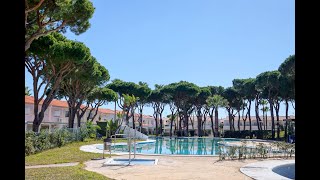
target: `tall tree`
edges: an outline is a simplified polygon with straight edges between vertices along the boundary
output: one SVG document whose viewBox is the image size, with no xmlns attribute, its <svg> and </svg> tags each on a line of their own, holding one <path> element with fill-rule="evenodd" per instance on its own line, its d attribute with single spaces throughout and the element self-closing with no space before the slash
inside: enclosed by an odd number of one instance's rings
<svg viewBox="0 0 320 180">
<path fill-rule="evenodd" d="M 69 111 L 68 127 L 73 129 L 74 125 L 74 121 L 76 116 L 80 118 L 79 114 L 81 110 L 81 106 L 86 99 L 88 104 L 95 103 L 89 99 L 89 95 L 94 95 L 92 91 L 96 88 L 104 85 L 110 78 L 108 70 L 98 62 L 95 58 L 91 56 L 85 63 L 78 66 L 68 74 L 61 83 L 61 94 L 64 96 L 68 103 Z M 78 127 L 80 124 L 81 119 L 78 119 Z"/>
<path fill-rule="evenodd" d="M 74 41 L 68 40 L 60 34 L 56 33 L 52 33 L 51 35 L 41 37 L 32 44 L 30 48 L 26 53 L 25 62 L 25 66 L 28 71 L 31 75 L 33 79 L 34 110 L 33 131 L 37 132 L 42 121 L 44 117 L 44 113 L 53 99 L 56 95 L 59 89 L 60 85 L 62 81 L 71 71 L 75 69 L 77 65 L 82 64 L 88 60 L 90 56 L 90 50 L 82 43 Z M 39 112 L 39 105 L 42 101 L 42 106 Z"/>
<path fill-rule="evenodd" d="M 149 88 L 147 83 L 143 82 L 139 82 L 136 94 L 139 98 L 137 102 L 137 106 L 139 113 L 139 129 L 141 133 L 143 126 L 143 109 L 146 104 L 147 104 L 148 98 L 149 97 L 151 93 L 151 89 Z"/>
<path fill-rule="evenodd" d="M 132 114 L 132 112 L 131 107 L 124 103 L 124 94 L 137 97 L 137 93 L 139 86 L 136 84 L 132 82 L 126 82 L 119 79 L 115 79 L 111 82 L 113 83 L 108 84 L 106 87 L 113 90 L 118 93 L 118 100 L 116 103 L 121 110 L 122 108 L 123 113 L 125 117 L 125 122 L 128 126 L 129 120 L 135 114 Z M 134 109 L 136 108 L 135 106 Z"/>
<path fill-rule="evenodd" d="M 267 98 L 270 105 L 271 120 L 272 126 L 272 139 L 276 138 L 275 137 L 275 131 L 274 112 L 274 104 L 277 97 L 278 97 L 279 89 L 280 81 L 279 83 L 280 72 L 278 71 L 266 71 L 268 72 L 264 72 L 258 75 L 256 79 L 257 81 L 256 88 L 259 89 L 265 90 L 267 93 Z"/>
<path fill-rule="evenodd" d="M 288 115 L 289 103 L 287 102 L 291 101 L 293 109 L 294 107 L 293 103 L 295 99 L 295 55 L 291 55 L 287 58 L 286 58 L 284 62 L 280 65 L 278 69 L 281 74 L 280 79 L 280 97 L 284 100 L 285 104 L 286 119 L 288 119 Z M 285 138 L 287 141 L 287 122 L 286 120 L 285 129 Z"/>
<path fill-rule="evenodd" d="M 53 32 L 66 32 L 67 28 L 72 32 L 78 35 L 86 31 L 90 26 L 89 20 L 92 16 L 95 9 L 92 3 L 88 0 L 62 0 L 58 1 L 54 0 L 25 0 L 25 32 L 26 30 L 25 39 L 25 52 L 29 49 L 32 42 L 40 37 L 47 35 Z"/>
<path fill-rule="evenodd" d="M 266 129 L 267 127 L 267 118 L 265 118 L 265 112 L 269 110 L 267 106 L 266 106 L 268 103 L 268 101 L 263 99 L 260 101 L 260 103 L 262 106 L 261 111 L 262 109 L 263 115 L 264 129 L 264 130 L 268 130 Z"/>
<path fill-rule="evenodd" d="M 222 107 L 226 107 L 228 105 L 228 101 L 227 100 L 223 98 L 223 96 L 215 94 L 216 95 L 210 96 L 208 97 L 206 101 L 209 107 L 214 107 L 215 115 L 215 122 L 214 135 L 215 137 L 219 137 L 220 136 L 219 131 L 218 113 L 218 109 Z M 214 123 L 212 122 L 211 122 L 212 124 Z M 212 127 L 213 129 L 213 126 Z"/>
<path fill-rule="evenodd" d="M 200 90 L 198 86 L 193 83 L 188 82 L 184 81 L 181 81 L 177 83 L 172 83 L 164 87 L 163 90 L 164 93 L 167 93 L 173 97 L 173 100 L 176 107 L 180 110 L 181 110 L 181 114 L 183 118 L 184 134 L 184 136 L 188 136 L 188 120 L 189 120 L 188 116 L 188 112 L 192 107 L 194 98 L 199 94 Z"/>
<path fill-rule="evenodd" d="M 104 87 L 98 87 L 94 89 L 93 89 L 89 96 L 88 97 L 88 102 L 91 102 L 91 108 L 90 108 L 87 120 L 90 120 L 90 118 L 92 123 L 95 118 L 99 109 L 99 107 L 109 102 L 117 100 L 117 94 L 112 90 L 108 88 Z M 78 119 L 78 125 L 80 125 L 80 119 Z"/>
<path fill-rule="evenodd" d="M 161 85 L 155 84 L 155 88 L 151 93 L 148 100 L 150 104 L 151 103 L 154 110 L 154 114 L 153 115 L 155 120 L 156 128 L 156 134 L 158 137 L 158 134 L 162 135 L 163 129 L 163 123 L 162 116 L 164 109 L 165 106 L 169 101 L 166 97 L 164 92 L 162 91 L 163 85 Z"/>
<path fill-rule="evenodd" d="M 223 96 L 228 102 L 226 109 L 228 113 L 229 123 L 230 127 L 230 131 L 235 131 L 234 122 L 235 113 L 234 112 L 235 103 L 234 103 L 238 93 L 233 87 L 230 87 L 226 88 L 223 94 Z"/>
<path fill-rule="evenodd" d="M 211 95 L 210 89 L 207 87 L 200 87 L 200 91 L 199 93 L 194 99 L 193 103 L 195 107 L 197 119 L 198 125 L 198 133 L 197 133 L 199 137 L 201 137 L 203 136 L 202 127 L 203 127 L 202 123 L 202 119 L 205 109 L 205 105 L 208 103 L 206 102 L 207 98 Z M 206 107 L 208 107 L 207 105 Z"/>
</svg>

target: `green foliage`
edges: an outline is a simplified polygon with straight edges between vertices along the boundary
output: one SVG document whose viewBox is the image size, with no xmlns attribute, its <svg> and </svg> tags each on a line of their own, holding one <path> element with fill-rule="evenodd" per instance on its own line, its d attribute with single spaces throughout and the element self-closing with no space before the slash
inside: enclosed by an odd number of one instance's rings
<svg viewBox="0 0 320 180">
<path fill-rule="evenodd" d="M 25 23 L 26 31 L 26 35 L 25 37 L 26 41 L 26 45 L 32 43 L 32 40 L 53 32 L 57 31 L 64 32 L 68 29 L 72 32 L 78 35 L 86 31 L 90 26 L 89 20 L 92 16 L 94 12 L 94 8 L 92 3 L 88 0 L 79 0 L 75 1 L 65 0 L 54 1 L 50 0 L 45 0 L 39 7 L 26 13 L 26 25 Z M 28 0 L 24 2 L 26 2 L 27 11 L 28 10 L 36 6 L 40 1 Z M 28 46 L 24 49 L 27 50 Z"/>
<path fill-rule="evenodd" d="M 268 99 L 271 98 L 275 98 L 273 97 L 277 96 L 279 90 L 280 84 L 279 77 L 280 79 L 280 72 L 276 70 L 277 71 L 270 71 L 264 72 L 260 74 L 256 77 L 256 84 L 255 86 L 256 90 L 261 92 L 264 91 L 268 92 Z"/>
<path fill-rule="evenodd" d="M 31 96 L 30 90 L 31 91 L 29 88 L 30 87 L 25 86 L 25 95 L 30 96 Z"/>
<path fill-rule="evenodd" d="M 55 147 L 59 147 L 59 148 L 69 143 L 76 141 L 83 141 L 87 138 L 91 137 L 95 137 L 95 131 L 100 128 L 95 125 L 94 125 L 90 122 L 83 126 L 78 130 L 70 130 L 66 128 L 59 129 L 55 130 L 51 133 L 50 133 L 46 130 L 39 133 L 36 133 L 32 131 L 29 131 L 25 132 L 25 156 L 41 152 L 45 150 L 50 149 Z"/>
<path fill-rule="evenodd" d="M 119 126 L 119 122 L 118 122 L 119 120 L 117 119 L 115 120 L 111 120 L 107 121 L 106 132 L 107 130 L 108 137 L 111 137 L 111 135 L 115 135 L 117 130 Z"/>
<path fill-rule="evenodd" d="M 208 99 L 206 101 L 209 107 L 216 107 L 214 108 L 224 107 L 228 105 L 228 101 L 221 96 L 222 95 L 216 95 L 215 93 L 215 95 L 208 97 Z"/>
<path fill-rule="evenodd" d="M 295 55 L 291 55 L 287 58 L 286 58 L 284 62 L 279 66 L 278 70 L 282 75 L 287 76 L 291 79 L 295 80 Z"/>
<path fill-rule="evenodd" d="M 85 123 L 87 124 L 81 127 L 83 129 L 81 129 L 83 133 L 81 134 L 83 134 L 81 139 L 83 142 L 85 138 L 96 138 L 96 136 L 97 130 L 101 130 L 101 127 L 97 125 L 93 124 L 93 122 L 89 121 Z"/>
</svg>

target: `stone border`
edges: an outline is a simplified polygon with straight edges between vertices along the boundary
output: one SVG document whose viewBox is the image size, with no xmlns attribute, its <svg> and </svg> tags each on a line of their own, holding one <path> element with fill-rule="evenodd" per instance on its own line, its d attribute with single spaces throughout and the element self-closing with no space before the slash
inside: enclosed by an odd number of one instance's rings
<svg viewBox="0 0 320 180">
<path fill-rule="evenodd" d="M 104 162 L 102 166 L 104 167 L 105 166 L 131 166 L 135 165 L 136 167 L 136 165 L 140 166 L 140 164 L 113 164 L 109 163 L 111 162 L 116 158 L 110 158 L 108 159 Z M 149 161 L 154 160 L 154 164 L 152 165 L 157 165 L 158 163 L 158 159 L 131 159 L 134 160 L 145 160 Z M 129 160 L 127 159 L 117 159 L 120 160 Z M 146 166 L 145 165 L 142 165 L 142 166 Z M 148 166 L 150 165 L 146 165 L 147 166 Z"/>
<path fill-rule="evenodd" d="M 56 167 L 64 167 L 71 166 L 75 166 L 79 164 L 79 162 L 75 162 L 73 163 L 67 163 L 55 164 L 39 165 L 29 166 L 25 166 L 25 169 L 39 168 L 43 168 Z"/>
<path fill-rule="evenodd" d="M 272 171 L 273 168 L 282 165 L 295 163 L 295 160 L 266 160 L 266 161 L 251 163 L 244 166 L 240 168 L 240 171 L 244 174 L 256 180 L 264 180 L 268 179 L 277 180 L 291 180 L 291 179 L 280 175 Z"/>
</svg>

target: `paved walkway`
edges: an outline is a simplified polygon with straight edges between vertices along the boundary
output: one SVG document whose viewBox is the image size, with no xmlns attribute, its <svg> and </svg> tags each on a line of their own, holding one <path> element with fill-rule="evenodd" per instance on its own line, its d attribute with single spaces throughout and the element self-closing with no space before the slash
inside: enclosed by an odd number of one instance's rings
<svg viewBox="0 0 320 180">
<path fill-rule="evenodd" d="M 295 163 L 295 160 L 266 160 L 268 161 L 257 162 L 248 164 L 240 168 L 240 171 L 248 176 L 257 180 L 290 180 L 289 178 L 282 176 L 272 171 L 273 168 L 281 165 Z"/>
<path fill-rule="evenodd" d="M 25 166 L 25 169 L 37 168 L 41 168 L 54 167 L 62 167 L 71 166 L 75 166 L 79 164 L 79 162 L 75 162 L 73 163 L 68 163 L 56 164 L 40 165 L 29 166 Z"/>
</svg>

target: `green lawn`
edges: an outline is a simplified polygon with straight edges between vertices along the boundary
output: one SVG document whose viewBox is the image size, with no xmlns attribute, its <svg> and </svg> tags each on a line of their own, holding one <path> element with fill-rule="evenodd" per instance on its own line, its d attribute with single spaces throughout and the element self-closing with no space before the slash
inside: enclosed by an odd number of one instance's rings
<svg viewBox="0 0 320 180">
<path fill-rule="evenodd" d="M 84 165 L 80 164 L 76 166 L 64 167 L 43 168 L 27 169 L 25 171 L 25 179 L 28 180 L 44 180 L 42 179 L 49 180 L 72 180 L 70 179 L 83 180 L 91 179 L 100 180 L 109 180 L 111 179 L 104 176 L 94 172 L 88 171 L 83 169 Z"/>
<path fill-rule="evenodd" d="M 74 162 L 82 162 L 87 161 L 93 158 L 103 157 L 102 156 L 102 154 L 85 152 L 80 150 L 80 146 L 85 145 L 93 144 L 102 143 L 102 140 L 88 140 L 84 142 L 74 142 L 66 145 L 60 148 L 55 148 L 47 150 L 44 151 L 33 155 L 26 156 L 25 159 L 25 165 L 33 165 L 54 164 L 63 163 Z"/>
<path fill-rule="evenodd" d="M 25 159 L 25 165 L 34 165 L 55 164 L 62 163 L 75 162 L 82 162 L 87 161 L 93 158 L 98 158 L 102 157 L 102 154 L 96 153 L 85 152 L 80 150 L 79 148 L 83 145 L 96 144 L 103 144 L 102 140 L 94 140 L 90 139 L 83 142 L 74 142 L 66 145 L 60 148 L 55 148 L 47 150 L 44 151 L 33 155 L 26 156 Z M 117 142 L 127 142 L 127 140 L 123 139 L 117 139 L 116 143 Z M 107 152 L 106 156 L 110 155 Z M 138 140 L 136 141 L 140 141 L 142 140 Z"/>
</svg>

